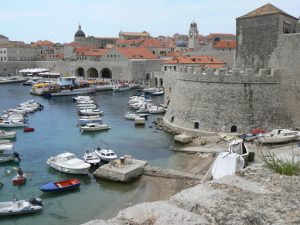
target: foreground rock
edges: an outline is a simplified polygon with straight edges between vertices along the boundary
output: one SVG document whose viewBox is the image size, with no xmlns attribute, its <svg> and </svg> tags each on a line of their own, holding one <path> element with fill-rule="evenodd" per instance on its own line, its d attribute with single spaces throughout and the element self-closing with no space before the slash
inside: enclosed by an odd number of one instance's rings
<svg viewBox="0 0 300 225">
<path fill-rule="evenodd" d="M 84 225 L 101 225 L 108 224 L 112 225 L 121 224 L 176 224 L 180 225 L 185 224 L 234 224 L 238 225 L 249 224 L 300 224 L 300 181 L 299 176 L 292 176 L 292 177 L 275 174 L 260 164 L 253 164 L 245 169 L 237 175 L 225 177 L 221 179 L 200 184 L 180 192 L 167 201 L 161 201 L 150 203 L 143 203 L 120 211 L 117 217 L 106 221 L 100 220 L 90 221 Z"/>
</svg>

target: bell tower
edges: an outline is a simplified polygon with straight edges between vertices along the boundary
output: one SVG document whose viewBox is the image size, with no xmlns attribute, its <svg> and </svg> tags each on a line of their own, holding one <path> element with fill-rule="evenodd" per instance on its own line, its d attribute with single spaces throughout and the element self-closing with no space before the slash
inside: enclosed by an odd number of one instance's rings
<svg viewBox="0 0 300 225">
<path fill-rule="evenodd" d="M 198 36 L 199 32 L 198 31 L 197 24 L 194 20 L 190 25 L 189 34 L 189 39 L 188 48 L 194 49 L 194 51 L 198 50 Z"/>
</svg>

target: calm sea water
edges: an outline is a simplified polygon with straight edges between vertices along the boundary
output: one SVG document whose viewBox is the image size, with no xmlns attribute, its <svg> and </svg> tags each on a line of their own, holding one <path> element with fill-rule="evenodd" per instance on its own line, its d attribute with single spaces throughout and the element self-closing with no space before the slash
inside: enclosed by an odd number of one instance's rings
<svg viewBox="0 0 300 225">
<path fill-rule="evenodd" d="M 7 225 L 25 225 L 46 224 L 75 225 L 97 218 L 102 218 L 103 213 L 125 207 L 129 196 L 133 194 L 139 186 L 139 181 L 129 184 L 123 184 L 93 179 L 92 174 L 76 176 L 60 173 L 48 167 L 45 162 L 49 157 L 63 152 L 67 150 L 81 158 L 87 147 L 97 147 L 103 139 L 119 156 L 130 154 L 136 158 L 146 160 L 153 165 L 166 167 L 173 155 L 169 148 L 172 143 L 172 137 L 164 132 L 156 130 L 152 123 L 156 120 L 157 116 L 150 116 L 144 128 L 135 128 L 133 121 L 126 121 L 123 116 L 128 110 L 127 105 L 128 97 L 133 95 L 136 91 L 124 92 L 97 92 L 94 96 L 96 101 L 101 107 L 104 112 L 104 121 L 111 126 L 111 130 L 88 134 L 81 134 L 77 126 L 77 113 L 75 105 L 70 97 L 58 97 L 47 99 L 29 94 L 29 88 L 19 84 L 0 85 L 0 112 L 15 107 L 22 102 L 33 99 L 45 106 L 44 110 L 29 114 L 29 126 L 35 128 L 35 132 L 24 133 L 22 128 L 16 129 L 17 137 L 14 142 L 16 151 L 20 154 L 22 160 L 19 165 L 12 163 L 0 164 L 0 182 L 4 183 L 4 187 L 0 188 L 0 201 L 9 201 L 15 196 L 19 199 L 28 199 L 33 196 L 40 196 L 44 201 L 44 209 L 41 213 L 4 218 L 0 218 L 0 224 Z M 41 184 L 51 181 L 55 181 L 75 177 L 82 181 L 79 191 L 57 194 L 45 194 L 38 189 Z M 17 167 L 21 167 L 28 175 L 27 183 L 22 186 L 13 186 L 11 181 Z M 162 96 L 154 100 L 162 103 Z M 110 212 L 111 216 L 118 212 Z"/>
</svg>

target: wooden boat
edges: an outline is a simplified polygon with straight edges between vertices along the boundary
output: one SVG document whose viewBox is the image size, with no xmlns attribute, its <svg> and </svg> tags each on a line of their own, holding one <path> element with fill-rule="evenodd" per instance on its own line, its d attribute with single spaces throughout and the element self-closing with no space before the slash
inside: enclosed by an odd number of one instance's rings
<svg viewBox="0 0 300 225">
<path fill-rule="evenodd" d="M 52 182 L 47 183 L 41 186 L 40 185 L 40 190 L 44 192 L 61 192 L 66 191 L 73 190 L 79 187 L 80 185 L 80 181 L 77 179 L 73 178 L 73 179 L 64 180 L 60 181 Z"/>
<path fill-rule="evenodd" d="M 29 127 L 25 127 L 24 130 L 24 132 L 33 132 L 34 130 L 34 128 Z"/>
<path fill-rule="evenodd" d="M 29 201 L 25 200 L 15 200 L 7 202 L 0 202 L 0 215 L 2 216 L 6 216 L 20 214 L 32 213 L 40 211 L 43 207 L 42 200 L 39 198 L 31 198 Z"/>
<path fill-rule="evenodd" d="M 13 184 L 16 185 L 20 185 L 25 183 L 26 181 L 27 176 L 26 173 L 22 173 L 24 174 L 22 175 L 17 174 L 12 180 Z"/>
</svg>

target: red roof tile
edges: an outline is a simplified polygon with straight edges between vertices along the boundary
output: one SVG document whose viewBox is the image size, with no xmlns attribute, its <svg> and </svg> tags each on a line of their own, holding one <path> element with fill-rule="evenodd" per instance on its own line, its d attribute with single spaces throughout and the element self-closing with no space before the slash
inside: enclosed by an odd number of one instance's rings
<svg viewBox="0 0 300 225">
<path fill-rule="evenodd" d="M 39 41 L 33 43 L 32 45 L 37 47 L 44 46 L 53 46 L 54 43 L 50 41 L 46 40 L 43 41 L 39 40 Z"/>
<path fill-rule="evenodd" d="M 224 67 L 225 63 L 226 62 L 222 61 L 210 56 L 178 56 L 180 57 L 175 57 L 171 60 L 166 60 L 162 62 L 165 64 L 191 64 L 208 65 L 214 65 L 218 68 L 220 68 Z M 218 64 L 221 67 L 217 67 Z"/>
<path fill-rule="evenodd" d="M 157 57 L 151 52 L 145 48 L 141 47 L 130 47 L 126 48 L 115 48 L 119 53 L 123 55 L 129 59 L 157 59 Z"/>
<path fill-rule="evenodd" d="M 217 42 L 216 42 L 214 46 L 214 48 L 230 49 L 236 49 L 237 46 L 237 42 L 234 40 L 221 40 Z"/>
</svg>

